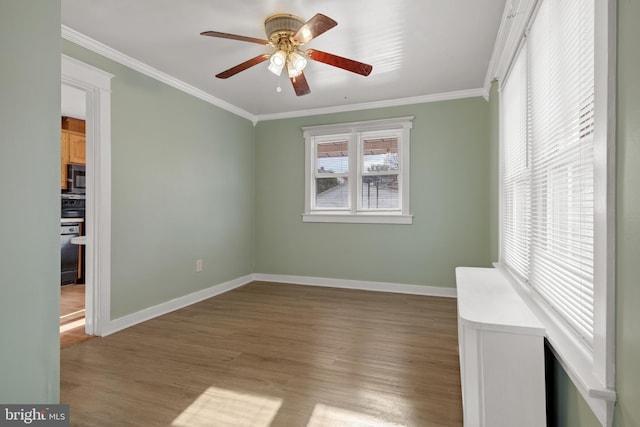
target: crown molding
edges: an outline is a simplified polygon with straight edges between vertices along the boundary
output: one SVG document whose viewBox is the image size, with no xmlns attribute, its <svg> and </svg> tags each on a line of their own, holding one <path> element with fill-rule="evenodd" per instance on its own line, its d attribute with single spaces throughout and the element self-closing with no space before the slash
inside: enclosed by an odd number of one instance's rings
<svg viewBox="0 0 640 427">
<path fill-rule="evenodd" d="M 261 115 L 257 116 L 258 121 L 265 121 L 326 114 L 338 113 L 389 107 L 418 104 L 459 99 L 465 98 L 480 97 L 488 98 L 488 91 L 483 88 L 456 91 L 413 97 L 403 98 L 365 103 L 354 104 L 331 107 L 294 111 L 281 113 Z"/>
<path fill-rule="evenodd" d="M 257 121 L 256 116 L 209 94 L 172 76 L 146 64 L 127 55 L 62 24 L 62 38 L 123 65 L 175 88 L 186 93 L 225 110 L 251 121 L 255 125 Z"/>
<path fill-rule="evenodd" d="M 408 105 L 477 97 L 488 99 L 489 88 L 479 88 L 413 97 L 321 108 L 302 110 L 271 114 L 255 115 L 220 99 L 208 93 L 144 63 L 62 24 L 61 31 L 62 38 L 107 58 L 166 84 L 195 97 L 251 121 L 254 126 L 260 121 L 274 120 L 344 112 Z"/>
</svg>

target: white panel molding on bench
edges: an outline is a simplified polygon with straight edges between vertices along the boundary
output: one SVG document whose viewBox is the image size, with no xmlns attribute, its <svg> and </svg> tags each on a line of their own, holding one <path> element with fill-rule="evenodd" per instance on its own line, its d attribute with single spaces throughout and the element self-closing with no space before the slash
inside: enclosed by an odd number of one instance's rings
<svg viewBox="0 0 640 427">
<path fill-rule="evenodd" d="M 544 347 L 545 328 L 514 289 L 500 270 L 492 268 L 480 268 L 458 267 L 456 271 L 458 315 L 458 326 L 464 421 L 465 427 L 537 427 L 546 425 Z"/>
</svg>

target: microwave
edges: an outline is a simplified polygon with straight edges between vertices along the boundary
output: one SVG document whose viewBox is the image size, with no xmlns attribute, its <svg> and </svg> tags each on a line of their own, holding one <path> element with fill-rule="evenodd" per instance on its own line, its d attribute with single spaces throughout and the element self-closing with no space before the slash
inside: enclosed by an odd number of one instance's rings
<svg viewBox="0 0 640 427">
<path fill-rule="evenodd" d="M 67 174 L 68 186 L 67 191 L 70 193 L 81 194 L 85 194 L 86 190 L 85 181 L 86 181 L 85 174 L 85 166 L 83 165 L 69 164 Z"/>
</svg>

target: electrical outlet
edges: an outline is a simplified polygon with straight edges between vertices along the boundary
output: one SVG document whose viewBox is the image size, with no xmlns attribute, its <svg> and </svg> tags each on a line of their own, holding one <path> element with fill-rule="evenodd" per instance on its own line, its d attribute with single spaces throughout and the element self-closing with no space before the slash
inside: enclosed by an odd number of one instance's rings
<svg viewBox="0 0 640 427">
<path fill-rule="evenodd" d="M 201 259 L 197 259 L 196 262 L 196 272 L 201 272 L 203 269 L 203 260 Z"/>
</svg>

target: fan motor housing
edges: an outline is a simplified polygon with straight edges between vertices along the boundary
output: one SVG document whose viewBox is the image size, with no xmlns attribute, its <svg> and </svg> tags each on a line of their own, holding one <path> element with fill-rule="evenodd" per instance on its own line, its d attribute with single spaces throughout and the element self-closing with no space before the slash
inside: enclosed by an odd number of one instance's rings
<svg viewBox="0 0 640 427">
<path fill-rule="evenodd" d="M 269 17 L 265 20 L 265 32 L 270 42 L 277 47 L 283 43 L 283 41 L 289 41 L 291 36 L 306 22 L 303 19 L 297 16 L 289 14 L 277 14 Z"/>
</svg>

